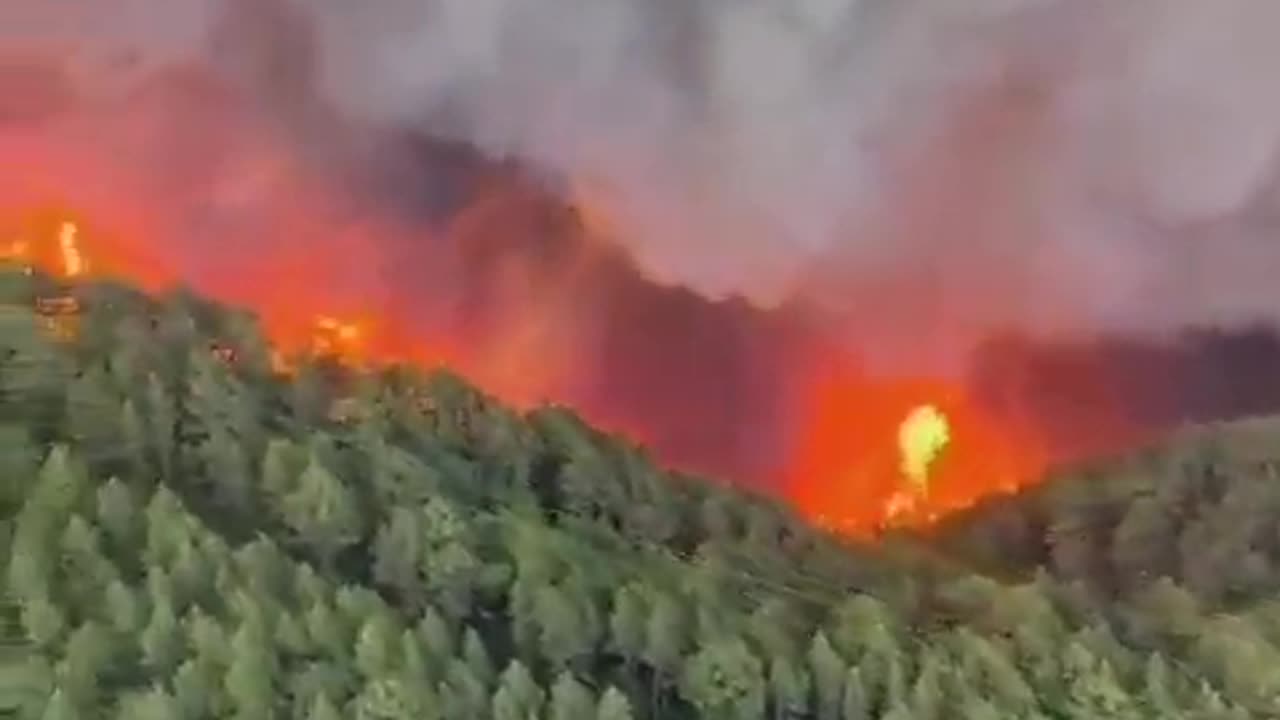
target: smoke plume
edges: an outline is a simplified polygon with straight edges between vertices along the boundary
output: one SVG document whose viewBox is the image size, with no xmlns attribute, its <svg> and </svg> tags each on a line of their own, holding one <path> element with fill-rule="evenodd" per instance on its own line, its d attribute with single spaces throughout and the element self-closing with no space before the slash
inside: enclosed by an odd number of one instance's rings
<svg viewBox="0 0 1280 720">
<path fill-rule="evenodd" d="M 446 357 L 504 397 L 567 400 L 653 444 L 667 461 L 766 482 L 788 463 L 811 373 L 831 370 L 830 357 L 852 350 L 873 369 L 962 373 L 1002 413 L 1034 416 L 1073 448 L 1097 441 L 1077 435 L 1280 407 L 1275 385 L 1223 385 L 1225 373 L 1258 380 L 1280 355 L 1274 335 L 1251 324 L 1276 321 L 1280 248 L 1267 237 L 1276 216 L 1280 94 L 1269 82 L 1280 6 L 1269 0 L 1129 0 L 791 0 L 196 0 L 12 1 L 0 4 L 0 159 L 0 209 L 53 201 L 113 228 L 113 253 L 160 282 L 181 280 L 259 309 L 282 338 L 320 312 L 373 318 L 390 357 Z M 1185 326 L 1245 327 L 1239 332 L 1179 335 Z"/>
<path fill-rule="evenodd" d="M 997 325 L 1076 330 L 1106 325 L 1130 328 L 1241 320 L 1274 313 L 1277 299 L 1270 276 L 1280 251 L 1266 240 L 1280 127 L 1280 94 L 1269 81 L 1280 8 L 1266 0 L 1229 2 L 994 0 L 959 3 L 870 0 L 746 1 L 555 0 L 532 4 L 509 0 L 404 2 L 361 4 L 315 2 L 327 94 L 354 114 L 463 138 L 498 156 L 513 156 L 569 177 L 586 202 L 600 204 L 623 244 L 652 277 L 687 285 L 711 297 L 739 293 L 764 306 L 798 294 L 815 296 L 855 327 L 879 323 L 920 335 L 970 334 Z M 918 286 L 914 297 L 881 300 L 888 287 Z"/>
<path fill-rule="evenodd" d="M 1003 0 L 957 3 L 846 0 L 669 2 L 665 0 L 418 0 L 237 2 L 124 0 L 111 4 L 17 2 L 0 11 L 4 36 L 87 53 L 126 49 L 145 67 L 202 55 L 254 86 L 259 101 L 286 115 L 295 129 L 324 111 L 367 126 L 411 128 L 473 144 L 494 157 L 518 159 L 568 183 L 572 196 L 607 217 L 612 235 L 650 276 L 714 297 L 741 295 L 764 307 L 801 295 L 817 299 L 849 327 L 934 336 L 944 348 L 995 326 L 1081 329 L 1104 323 L 1146 328 L 1270 316 L 1276 300 L 1269 274 L 1280 254 L 1263 236 L 1272 214 L 1274 157 L 1280 133 L 1280 95 L 1268 82 L 1280 9 L 1266 0 L 1230 2 Z M 218 22 L 228 25 L 225 46 L 205 42 Z M 884 287 L 918 288 L 883 302 Z M 327 136 L 318 129 L 308 141 L 323 148 Z M 312 89 L 324 104 L 306 107 Z"/>
</svg>

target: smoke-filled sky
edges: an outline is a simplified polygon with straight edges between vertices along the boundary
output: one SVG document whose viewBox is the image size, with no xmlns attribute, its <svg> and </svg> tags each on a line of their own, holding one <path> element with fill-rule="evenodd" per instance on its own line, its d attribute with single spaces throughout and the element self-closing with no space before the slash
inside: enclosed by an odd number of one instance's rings
<svg viewBox="0 0 1280 720">
<path fill-rule="evenodd" d="M 507 0 L 410 2 L 318 2 L 328 90 L 354 112 L 430 126 L 551 167 L 574 178 L 586 199 L 606 207 L 620 237 L 651 272 L 712 294 L 742 293 L 767 304 L 793 292 L 814 292 L 855 312 L 874 300 L 863 290 L 897 274 L 926 278 L 940 289 L 904 305 L 896 324 L 919 325 L 947 306 L 964 319 L 1031 323 L 1198 318 L 1269 311 L 1277 299 L 1265 268 L 1280 261 L 1280 252 L 1251 226 L 1250 216 L 1267 194 L 1280 127 L 1280 91 L 1271 80 L 1280 7 L 1268 0 L 1140 0 L 1129 2 L 824 0 L 772 1 L 556 0 L 537 4 Z"/>
<path fill-rule="evenodd" d="M 1280 246 L 1269 235 L 1280 211 L 1275 163 L 1280 133 L 1280 86 L 1273 86 L 1280 3 L 1267 0 L 413 0 L 6 0 L 0 7 L 0 209 L 47 194 L 139 241 L 112 249 L 146 256 L 178 277 L 297 329 L 321 313 L 372 315 L 383 331 L 466 346 L 453 360 L 491 389 L 519 401 L 548 395 L 581 405 L 593 419 L 634 430 L 672 461 L 754 480 L 794 462 L 792 435 L 826 438 L 803 466 L 812 485 L 843 478 L 848 426 L 876 401 L 858 377 L 838 393 L 806 376 L 852 345 L 865 360 L 929 370 L 971 362 L 970 350 L 998 329 L 1052 335 L 1054 331 L 1153 330 L 1280 320 Z M 1021 364 L 1042 369 L 1055 436 L 1111 428 L 1078 407 L 1094 403 L 1104 415 L 1219 416 L 1270 409 L 1280 389 L 1257 384 L 1280 347 L 1264 332 L 1229 347 L 1213 338 L 1182 356 L 1166 347 L 1050 348 Z M 585 211 L 590 238 L 527 184 L 530 172 Z M 820 404 L 819 433 L 804 416 L 808 395 L 835 395 L 839 408 Z M 477 161 L 470 146 L 518 164 L 519 173 Z M 1227 366 L 1246 368 L 1250 384 L 1222 384 Z"/>
<path fill-rule="evenodd" d="M 1269 0 L 1132 0 L 1122 3 L 1095 0 L 567 0 L 296 0 L 318 30 L 318 81 L 325 95 L 355 118 L 419 127 L 475 143 L 496 155 L 514 156 L 571 179 L 579 198 L 604 212 L 615 234 L 653 276 L 713 295 L 742 294 L 765 305 L 796 294 L 816 295 L 859 322 L 912 328 L 997 323 L 1029 324 L 1201 320 L 1272 312 L 1277 299 L 1268 269 L 1280 263 L 1280 247 L 1266 238 L 1274 198 L 1273 165 L 1280 133 L 1280 89 L 1272 80 L 1280 6 Z M 45 42 L 89 56 L 112 47 L 136 49 L 149 67 L 174 56 L 208 53 L 207 26 L 225 4 L 205 0 L 8 2 L 0 6 L 0 38 L 5 44 Z M 888 315 L 874 293 L 888 278 L 931 284 Z"/>
</svg>

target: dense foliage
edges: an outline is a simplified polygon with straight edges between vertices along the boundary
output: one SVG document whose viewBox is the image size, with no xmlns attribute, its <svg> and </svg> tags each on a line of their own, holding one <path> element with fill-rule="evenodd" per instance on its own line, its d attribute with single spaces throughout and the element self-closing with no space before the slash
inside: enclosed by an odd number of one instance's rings
<svg viewBox="0 0 1280 720">
<path fill-rule="evenodd" d="M 892 536 L 872 546 L 854 546 L 814 530 L 775 502 L 661 470 L 634 444 L 596 432 L 562 407 L 515 414 L 444 371 L 355 370 L 323 358 L 300 358 L 284 373 L 250 317 L 179 291 L 158 300 L 103 281 L 66 287 L 37 273 L 0 273 L 0 545 L 4 579 L 0 616 L 0 709 L 21 718 L 213 719 L 616 720 L 650 718 L 870 720 L 1167 718 L 1230 719 L 1280 714 L 1280 605 L 1275 600 L 1280 490 L 1269 474 L 1222 472 L 1211 457 L 1147 463 L 1145 479 L 1093 478 L 978 512 L 946 529 L 946 543 Z M 990 551 L 1014 540 L 1027 550 L 1002 562 Z"/>
</svg>

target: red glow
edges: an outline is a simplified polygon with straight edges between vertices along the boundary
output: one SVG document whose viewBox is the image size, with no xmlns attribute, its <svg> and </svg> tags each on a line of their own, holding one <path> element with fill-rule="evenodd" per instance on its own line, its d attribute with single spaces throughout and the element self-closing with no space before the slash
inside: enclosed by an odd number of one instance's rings
<svg viewBox="0 0 1280 720">
<path fill-rule="evenodd" d="M 804 399 L 802 439 L 789 474 L 788 491 L 802 511 L 827 526 L 861 535 L 879 528 L 892 514 L 888 505 L 905 486 L 900 472 L 897 438 L 898 427 L 915 407 L 932 403 L 948 418 L 952 441 L 930 473 L 929 491 L 894 521 L 911 524 L 926 522 L 969 505 L 994 492 L 1011 492 L 1039 477 L 1046 467 L 1048 456 L 1040 442 L 1026 431 L 1015 428 L 982 411 L 963 386 L 930 379 L 899 379 L 871 380 L 850 369 L 836 366 L 814 376 Z"/>
<path fill-rule="evenodd" d="M 797 382 L 802 390 L 790 416 L 800 438 L 787 468 L 786 492 L 804 513 L 841 531 L 867 533 L 886 521 L 886 505 L 900 488 L 896 434 L 900 423 L 915 406 L 931 402 L 944 412 L 952 426 L 952 442 L 931 480 L 929 494 L 899 521 L 918 523 L 966 506 L 992 491 L 1010 491 L 1035 479 L 1045 466 L 1046 454 L 1033 439 L 983 413 L 960 385 L 934 380 L 871 380 L 828 356 L 791 366 L 789 372 L 819 365 L 825 369 Z M 212 282 L 203 289 L 219 297 L 245 303 L 259 311 L 269 334 L 285 354 L 303 352 L 335 356 L 351 363 L 405 361 L 427 364 L 450 363 L 508 401 L 525 407 L 540 400 L 572 401 L 571 373 L 574 359 L 562 349 L 573 341 L 550 343 L 538 334 L 538 328 L 563 322 L 565 311 L 517 259 L 513 259 L 503 280 L 513 296 L 499 305 L 505 312 L 480 344 L 467 345 L 457 339 L 416 329 L 409 309 L 392 307 L 385 314 L 334 291 L 342 283 L 323 280 L 341 278 L 347 264 L 368 262 L 373 243 L 338 242 L 319 254 L 288 243 L 264 249 L 236 274 L 236 282 Z M 122 243 L 111 236 L 83 232 L 79 245 L 90 266 L 154 285 L 155 269 L 139 263 L 125 250 L 147 242 Z M 66 212 L 43 209 L 14 215 L 2 228 L 18 230 L 45 254 L 35 253 L 36 264 L 56 272 L 56 240 Z M 608 392 L 588 410 L 591 417 L 648 442 L 663 435 L 663 428 L 647 426 L 624 406 L 610 406 Z M 591 263 L 581 256 L 554 276 L 571 286 Z M 465 230 L 475 217 L 466 214 L 454 227 L 459 241 L 482 242 Z"/>
<path fill-rule="evenodd" d="M 970 504 L 985 494 L 1015 488 L 1038 477 L 1048 457 L 1038 443 L 982 411 L 961 385 L 933 380 L 872 380 L 844 366 L 839 353 L 811 345 L 804 323 L 648 283 L 616 252 L 584 236 L 607 227 L 606 213 L 591 214 L 586 234 L 545 209 L 545 199 L 500 180 L 486 185 L 445 226 L 428 228 L 368 207 L 259 118 L 241 116 L 199 77 L 174 76 L 133 97 L 127 106 L 77 113 L 47 127 L 0 128 L 0 151 L 9 171 L 0 178 L 0 240 L 27 238 L 38 247 L 33 262 L 52 269 L 60 223 L 73 221 L 91 275 L 119 275 L 151 291 L 184 283 L 219 300 L 252 308 L 284 356 L 303 351 L 335 355 L 355 364 L 398 361 L 451 366 L 516 407 L 552 400 L 579 407 L 588 418 L 652 444 L 661 461 L 773 485 L 785 477 L 785 491 L 806 514 L 864 534 L 884 521 L 886 503 L 898 489 L 896 429 L 913 406 L 937 405 L 952 422 L 952 442 L 924 500 L 905 520 L 917 523 Z"/>
</svg>

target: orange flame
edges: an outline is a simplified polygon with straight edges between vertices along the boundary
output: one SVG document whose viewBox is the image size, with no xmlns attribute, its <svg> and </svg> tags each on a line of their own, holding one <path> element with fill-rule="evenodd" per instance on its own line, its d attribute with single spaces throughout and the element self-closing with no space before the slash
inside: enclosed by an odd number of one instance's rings
<svg viewBox="0 0 1280 720">
<path fill-rule="evenodd" d="M 61 221 L 55 233 L 35 231 L 34 242 L 24 238 L 12 241 L 0 247 L 0 261 L 17 264 L 40 270 L 54 276 L 70 278 L 81 276 L 87 273 L 88 265 L 80 245 L 78 225 L 71 221 Z"/>
<path fill-rule="evenodd" d="M 992 491 L 1009 492 L 1036 478 L 1046 465 L 1046 454 L 1030 436 L 1015 431 L 980 411 L 962 386 L 934 380 L 874 380 L 847 369 L 829 370 L 810 380 L 799 411 L 800 443 L 788 466 L 787 489 L 792 501 L 816 522 L 835 531 L 865 535 L 891 524 L 925 524 L 946 513 L 969 506 Z M 305 283 L 290 301 L 261 305 L 269 334 L 277 347 L 272 356 L 275 371 L 288 375 L 298 353 L 328 357 L 358 368 L 372 362 L 406 361 L 424 364 L 460 363 L 468 370 L 481 372 L 480 383 L 518 404 L 530 404 L 536 399 L 553 399 L 557 395 L 554 375 L 527 375 L 525 384 L 519 385 L 520 357 L 531 358 L 538 348 L 512 356 L 514 345 L 505 342 L 499 357 L 477 364 L 476 358 L 447 350 L 451 345 L 437 341 L 429 346 L 396 329 L 394 317 L 358 319 L 320 312 L 302 320 L 301 313 L 319 308 L 324 295 L 306 295 L 304 287 L 316 288 L 316 283 Z M 934 406 L 948 418 L 953 434 L 948 450 L 931 475 L 927 492 L 912 491 L 901 476 L 897 433 L 904 416 L 922 405 Z M 15 241 L 4 247 L 0 258 L 16 259 L 69 278 L 81 277 L 89 270 L 77 222 L 64 220 L 56 224 L 57 231 L 29 232 L 36 242 Z M 580 257 L 565 270 L 567 279 L 586 271 L 590 260 Z M 522 322 L 527 332 L 531 322 L 551 323 L 546 306 Z M 290 257 L 290 268 L 299 264 Z"/>
<path fill-rule="evenodd" d="M 60 225 L 58 239 L 61 256 L 63 273 L 68 277 L 75 277 L 83 275 L 87 270 L 87 265 L 81 252 L 77 238 L 78 228 L 74 222 L 65 221 Z"/>
<path fill-rule="evenodd" d="M 935 380 L 870 379 L 847 370 L 826 373 L 810 385 L 800 444 L 791 467 L 788 485 L 792 497 L 802 511 L 828 528 L 859 535 L 871 534 L 889 524 L 923 525 L 946 513 L 965 508 L 993 492 L 1011 492 L 1038 478 L 1047 465 L 1047 455 L 1036 438 L 1024 431 L 1010 427 L 980 410 L 965 387 Z M 927 492 L 914 491 L 902 477 L 896 437 L 902 419 L 922 404 L 932 404 L 948 417 L 951 430 L 951 442 L 932 470 Z"/>
<path fill-rule="evenodd" d="M 316 356 L 331 356 L 354 365 L 363 364 L 364 354 L 362 345 L 363 333 L 358 323 L 342 321 L 330 316 L 323 315 L 316 318 L 310 351 Z"/>
<path fill-rule="evenodd" d="M 27 264 L 30 257 L 30 244 L 23 240 L 14 240 L 0 247 L 0 260 L 8 263 Z"/>
<path fill-rule="evenodd" d="M 151 291 L 182 281 L 221 301 L 254 309 L 273 345 L 276 371 L 289 373 L 297 356 L 318 353 L 355 365 L 389 362 L 450 365 L 490 392 L 517 406 L 552 400 L 580 406 L 589 419 L 655 444 L 661 460 L 676 451 L 736 468 L 776 467 L 774 454 L 757 463 L 753 446 L 791 447 L 783 432 L 798 425 L 797 445 L 784 469 L 788 493 L 807 514 L 861 533 L 890 517 L 917 523 L 971 502 L 994 487 L 1014 488 L 1034 477 L 1042 462 L 1036 446 L 975 409 L 961 388 L 937 381 L 874 381 L 849 372 L 808 376 L 801 364 L 828 353 L 792 348 L 790 330 L 774 332 L 785 321 L 709 304 L 643 279 L 605 243 L 555 244 L 567 231 L 543 210 L 546 201 L 500 180 L 482 186 L 442 230 L 425 230 L 367 210 L 345 185 L 330 183 L 265 127 L 228 112 L 220 95 L 205 99 L 205 84 L 178 80 L 132 95 L 127 106 L 84 115 L 50 132 L 0 127 L 0 155 L 12 171 L 0 176 L 0 257 L 66 277 L 117 275 Z M 912 406 L 936 404 L 952 422 L 953 442 L 925 497 L 902 495 L 897 476 L 897 426 Z M 581 225 L 589 236 L 609 236 L 611 199 L 593 188 L 575 187 Z M 744 434 L 708 432 L 710 424 L 753 423 L 739 414 L 759 401 L 762 417 L 791 401 L 793 374 L 803 386 L 800 408 L 781 407 L 755 443 Z M 411 291 L 386 279 L 404 264 L 397 247 L 414 247 Z M 169 167 L 200 168 L 196 182 Z M 420 249 L 437 242 L 445 259 Z M 730 408 L 722 413 L 702 412 L 700 405 Z M 472 294 L 485 297 L 462 312 Z M 739 392 L 770 382 L 768 390 Z"/>
</svg>

